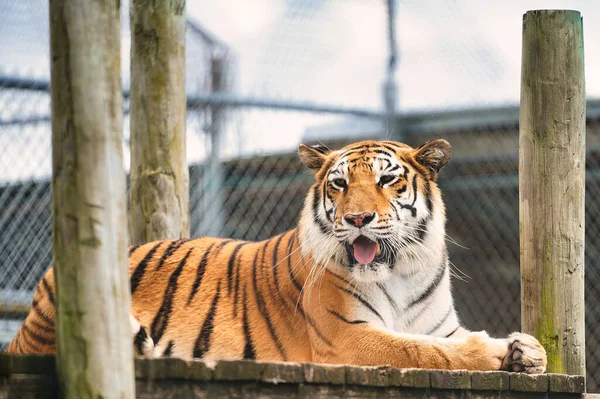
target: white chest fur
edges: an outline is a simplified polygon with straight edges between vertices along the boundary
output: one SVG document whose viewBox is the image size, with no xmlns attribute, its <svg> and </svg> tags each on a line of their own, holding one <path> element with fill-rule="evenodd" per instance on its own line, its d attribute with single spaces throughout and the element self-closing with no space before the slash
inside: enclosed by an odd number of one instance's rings
<svg viewBox="0 0 600 399">
<path fill-rule="evenodd" d="M 423 334 L 439 336 L 447 336 L 459 326 L 453 303 L 450 284 L 450 271 L 444 250 L 427 259 L 427 264 L 413 265 L 401 264 L 388 280 L 376 283 L 359 284 L 357 288 L 366 301 L 374 307 L 381 318 L 366 310 L 361 306 L 357 306 L 355 310 L 355 316 L 363 318 L 382 328 L 400 333 Z M 402 272 L 410 269 L 409 273 Z"/>
</svg>

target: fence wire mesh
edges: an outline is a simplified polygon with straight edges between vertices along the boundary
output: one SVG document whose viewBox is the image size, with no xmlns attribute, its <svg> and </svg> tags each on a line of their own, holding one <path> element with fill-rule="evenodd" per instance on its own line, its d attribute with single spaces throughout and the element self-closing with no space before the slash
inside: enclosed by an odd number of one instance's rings
<svg viewBox="0 0 600 399">
<path fill-rule="evenodd" d="M 238 62 L 244 51 L 236 53 L 195 23 L 188 25 L 187 47 L 188 87 L 188 112 L 187 135 L 190 178 L 191 236 L 212 235 L 259 241 L 296 226 L 306 192 L 315 178 L 299 162 L 294 149 L 301 138 L 311 143 L 321 141 L 336 147 L 358 139 L 386 137 L 396 129 L 369 114 L 375 108 L 363 86 L 357 86 L 346 95 L 319 90 L 316 98 L 309 88 L 322 84 L 343 67 L 325 72 L 310 63 L 316 58 L 327 58 L 339 44 L 334 40 L 345 32 L 335 34 L 320 46 L 312 46 L 327 32 L 327 15 L 340 11 L 339 2 L 322 7 L 308 1 L 290 1 L 284 5 L 283 20 L 270 31 L 262 58 L 257 55 L 252 72 L 259 77 L 251 84 L 236 85 Z M 404 141 L 414 146 L 433 138 L 445 138 L 453 145 L 453 159 L 438 178 L 447 208 L 448 245 L 454 273 L 454 294 L 459 315 L 467 328 L 502 336 L 520 329 L 520 300 L 518 208 L 518 127 L 516 118 L 499 118 L 502 111 L 492 111 L 458 127 L 436 114 L 419 113 L 418 120 L 431 123 L 412 123 L 412 129 L 400 128 Z M 29 308 L 34 287 L 52 263 L 51 162 L 47 53 L 47 33 L 23 33 L 46 67 L 38 71 L 28 51 L 18 50 L 34 71 L 7 72 L 2 63 L 11 57 L 0 55 L 0 261 L 0 346 L 9 343 Z M 600 204 L 595 200 L 600 194 L 600 118 L 589 118 L 587 127 L 586 240 L 586 343 L 589 391 L 600 390 L 600 289 L 596 283 L 600 275 Z M 264 104 L 247 106 L 252 98 L 291 92 L 279 105 L 297 100 L 317 102 L 324 94 L 335 112 L 281 110 Z M 0 22 L 14 13 L 30 30 L 47 17 L 47 11 L 24 16 L 28 11 L 0 0 Z M 368 57 L 379 57 L 381 66 L 373 83 L 376 93 L 381 89 L 385 60 L 385 38 L 383 31 L 376 48 Z M 348 24 L 359 20 L 363 7 L 354 2 L 338 20 Z M 222 60 L 228 72 L 222 85 L 214 87 L 215 60 Z M 401 7 L 399 21 L 401 50 L 403 38 L 402 12 L 413 16 L 422 6 L 408 1 L 408 9 Z M 216 90 L 230 96 L 215 104 L 202 97 Z M 380 23 L 385 21 L 383 2 L 373 7 Z M 16 46 L 0 39 L 0 50 L 15 51 Z M 336 90 L 353 81 L 349 75 L 346 80 L 336 77 Z M 345 106 L 361 106 L 365 113 L 343 112 Z M 357 62 L 349 56 L 335 60 L 343 65 Z M 128 117 L 124 122 L 126 155 L 128 151 Z M 15 26 L 8 31 L 10 40 L 20 36 Z M 448 19 L 448 14 L 434 14 L 434 18 Z M 452 60 L 453 53 L 447 49 L 443 56 Z M 407 52 L 415 45 L 408 36 Z M 409 90 L 413 83 L 404 81 Z M 127 2 L 123 5 L 126 20 Z M 48 7 L 45 1 L 38 8 Z M 401 66 L 399 80 L 403 82 Z"/>
</svg>

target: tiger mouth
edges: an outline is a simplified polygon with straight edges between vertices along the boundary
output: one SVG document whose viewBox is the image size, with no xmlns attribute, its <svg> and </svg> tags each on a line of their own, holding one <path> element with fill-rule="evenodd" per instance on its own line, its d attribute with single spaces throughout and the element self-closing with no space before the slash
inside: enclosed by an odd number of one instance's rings
<svg viewBox="0 0 600 399">
<path fill-rule="evenodd" d="M 374 241 L 363 235 L 360 235 L 353 241 L 350 248 L 348 248 L 353 257 L 355 261 L 361 264 L 370 264 L 380 252 L 380 246 L 378 242 Z"/>
</svg>

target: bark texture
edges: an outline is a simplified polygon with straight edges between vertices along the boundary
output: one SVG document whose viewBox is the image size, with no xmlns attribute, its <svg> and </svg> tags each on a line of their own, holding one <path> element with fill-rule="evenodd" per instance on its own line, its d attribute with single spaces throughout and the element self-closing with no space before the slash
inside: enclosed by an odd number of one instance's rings
<svg viewBox="0 0 600 399">
<path fill-rule="evenodd" d="M 130 112 L 131 148 L 130 233 L 132 245 L 160 239 L 189 237 L 189 180 L 186 156 L 185 30 L 185 0 L 132 0 L 130 8 L 132 41 L 131 46 L 131 100 Z"/>
<path fill-rule="evenodd" d="M 61 395 L 66 398 L 131 398 L 135 397 L 132 346 L 128 315 L 130 299 L 127 266 L 126 193 L 123 154 L 122 120 L 123 116 L 120 70 L 120 31 L 119 2 L 106 0 L 50 0 L 51 75 L 53 186 L 53 242 L 55 274 L 57 289 L 57 365 Z"/>
<path fill-rule="evenodd" d="M 523 22 L 523 43 L 521 89 L 519 174 L 522 305 L 522 330 L 537 337 L 548 353 L 548 372 L 584 375 L 585 371 L 584 279 L 585 197 L 585 113 L 586 115 L 582 18 L 577 11 L 546 10 L 526 12 Z"/>
</svg>

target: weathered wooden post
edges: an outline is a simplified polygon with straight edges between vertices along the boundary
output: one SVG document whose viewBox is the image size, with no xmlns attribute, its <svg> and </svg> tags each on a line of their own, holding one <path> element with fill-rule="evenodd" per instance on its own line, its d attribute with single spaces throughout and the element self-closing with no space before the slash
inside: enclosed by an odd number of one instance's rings
<svg viewBox="0 0 600 399">
<path fill-rule="evenodd" d="M 582 20 L 579 12 L 558 10 L 528 11 L 524 16 L 521 88 L 519 169 L 522 306 L 522 330 L 539 338 L 548 353 L 548 372 L 585 375 L 584 277 L 585 117 L 586 113 L 584 73 L 584 58 Z"/>
<path fill-rule="evenodd" d="M 185 0 L 162 0 L 150 1 L 132 0 L 130 8 L 131 18 L 131 89 L 130 124 L 131 136 L 130 209 L 130 229 L 131 243 L 136 244 L 159 239 L 189 237 L 189 179 L 186 155 L 185 29 Z"/>
<path fill-rule="evenodd" d="M 62 396 L 68 398 L 134 398 L 133 350 L 128 316 L 130 299 L 127 268 L 126 191 L 122 147 L 122 126 L 123 112 L 120 73 L 120 17 L 119 2 L 84 0 L 50 0 L 52 142 L 53 172 L 53 242 L 55 274 L 57 289 L 57 366 Z"/>
</svg>

